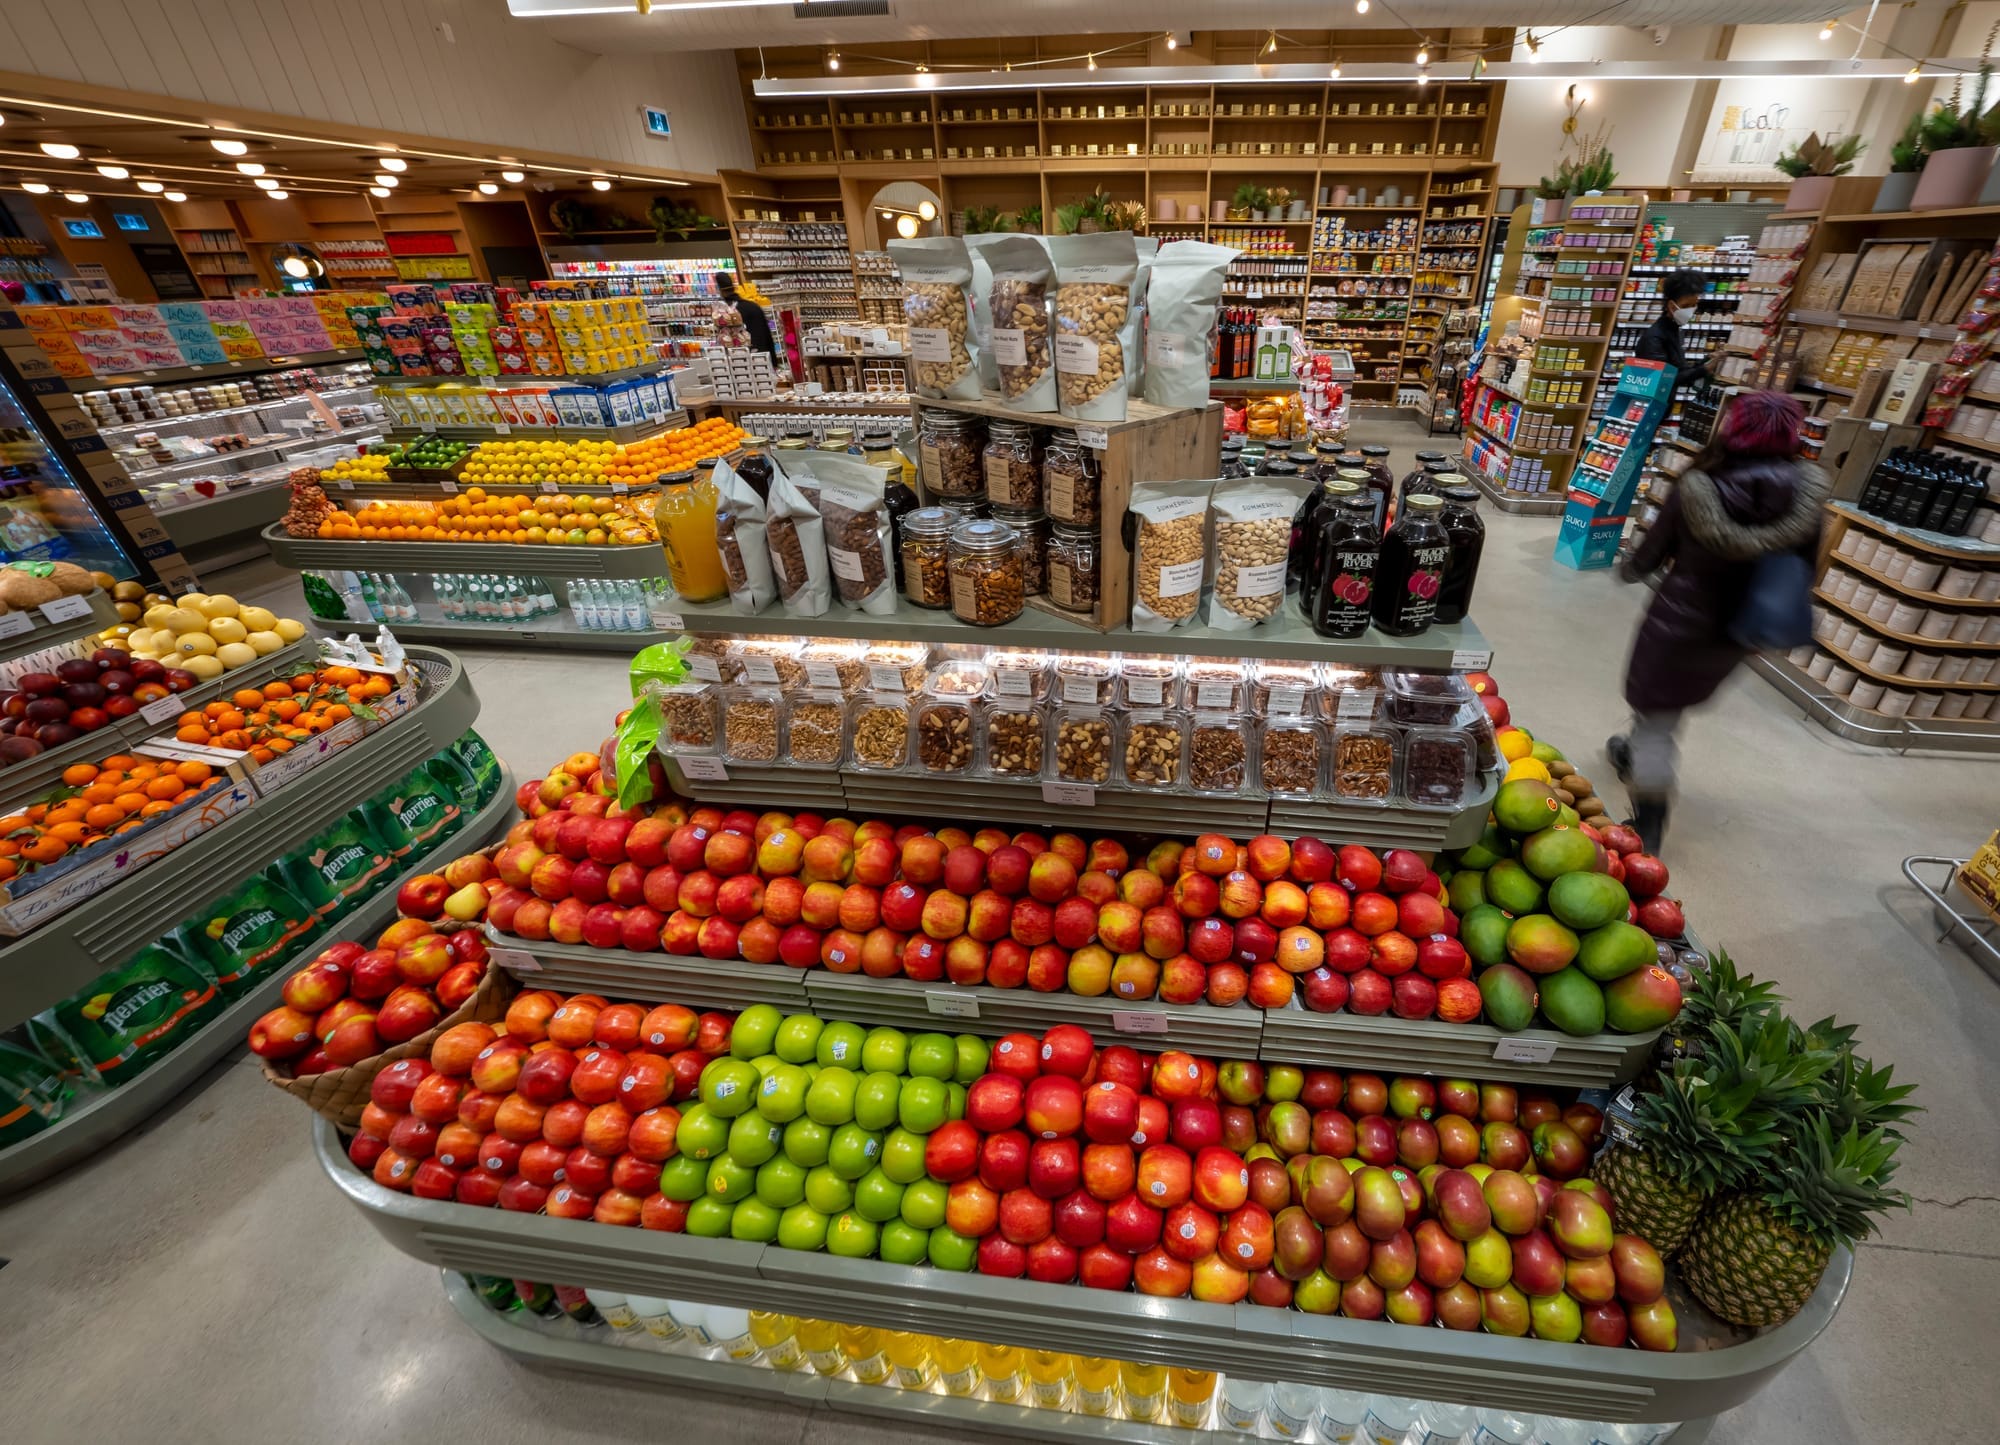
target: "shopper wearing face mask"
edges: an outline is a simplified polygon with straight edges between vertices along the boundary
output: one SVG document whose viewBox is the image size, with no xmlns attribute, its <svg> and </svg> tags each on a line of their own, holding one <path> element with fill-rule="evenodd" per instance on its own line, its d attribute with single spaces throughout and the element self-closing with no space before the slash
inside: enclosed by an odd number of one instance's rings
<svg viewBox="0 0 2000 1445">
<path fill-rule="evenodd" d="M 1678 269 L 1666 277 L 1661 289 L 1665 304 L 1662 314 L 1642 333 L 1636 348 L 1636 359 L 1661 363 L 1676 368 L 1676 386 L 1687 386 L 1708 372 L 1708 361 L 1689 362 L 1686 357 L 1683 327 L 1695 319 L 1697 304 L 1706 289 L 1707 282 L 1699 272 Z"/>
</svg>

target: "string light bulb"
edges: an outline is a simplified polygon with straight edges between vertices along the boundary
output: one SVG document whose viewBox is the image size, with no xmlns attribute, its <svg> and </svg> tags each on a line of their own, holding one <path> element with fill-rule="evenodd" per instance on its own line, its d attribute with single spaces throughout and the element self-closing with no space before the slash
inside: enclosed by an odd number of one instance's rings
<svg viewBox="0 0 2000 1445">
<path fill-rule="evenodd" d="M 1427 69 L 1420 68 L 1417 73 L 1415 78 L 1415 82 L 1419 87 L 1426 86 L 1429 82 L 1430 78 Z"/>
<path fill-rule="evenodd" d="M 1165 41 L 1166 47 L 1169 51 L 1173 51 L 1177 49 L 1178 43 L 1176 35 L 1172 32 L 1168 32 Z"/>
<path fill-rule="evenodd" d="M 30 181 L 22 182 L 22 189 L 30 194 L 45 195 L 51 193 L 51 187 L 45 183 Z"/>
<path fill-rule="evenodd" d="M 1274 29 L 1268 33 L 1267 43 L 1263 51 L 1266 56 L 1275 53 L 1277 49 L 1277 38 Z"/>
<path fill-rule="evenodd" d="M 1430 58 L 1427 40 L 1421 42 L 1415 57 L 1416 66 L 1423 67 L 1428 65 Z"/>
<path fill-rule="evenodd" d="M 408 167 L 408 162 L 398 157 L 390 156 L 379 157 L 379 164 L 385 170 L 400 173 L 406 171 Z"/>
<path fill-rule="evenodd" d="M 164 193 L 164 199 L 171 202 L 180 203 L 185 202 L 188 198 L 186 193 L 176 190 L 169 190 Z"/>
<path fill-rule="evenodd" d="M 1341 76 L 1341 63 L 1337 56 L 1330 69 L 1330 79 L 1338 80 Z"/>
<path fill-rule="evenodd" d="M 929 73 L 930 68 L 926 62 L 919 61 L 915 67 L 916 73 L 922 74 Z"/>
<path fill-rule="evenodd" d="M 100 175 L 113 180 L 123 180 L 128 178 L 130 174 L 129 169 L 119 165 L 110 163 L 98 164 L 95 168 Z"/>
<path fill-rule="evenodd" d="M 1913 66 L 1904 78 L 1904 84 L 1915 84 L 1922 76 L 1921 64 Z"/>
<path fill-rule="evenodd" d="M 1370 5 L 1370 0 L 1356 0 L 1355 10 L 1358 15 L 1365 15 L 1369 13 Z"/>
<path fill-rule="evenodd" d="M 1525 45 L 1529 63 L 1540 63 L 1541 58 L 1540 54 L 1541 44 L 1530 30 L 1526 35 Z"/>
<path fill-rule="evenodd" d="M 1823 22 L 1817 37 L 1823 42 L 1831 39 L 1835 33 L 1837 22 L 1837 17 L 1830 17 Z"/>
<path fill-rule="evenodd" d="M 510 184 L 520 184 L 526 180 L 525 172 L 518 170 L 503 170 L 501 174 L 503 180 Z"/>
<path fill-rule="evenodd" d="M 239 140 L 219 139 L 211 139 L 210 143 L 213 149 L 219 153 L 228 156 L 241 156 L 247 154 L 249 147 L 247 143 Z"/>
<path fill-rule="evenodd" d="M 155 180 L 141 180 L 136 183 L 141 191 L 150 194 L 161 194 L 165 188 L 164 184 Z"/>
<path fill-rule="evenodd" d="M 829 50 L 826 65 L 828 70 L 837 72 L 840 68 L 840 59 L 837 50 Z"/>
<path fill-rule="evenodd" d="M 52 158 L 69 160 L 77 158 L 80 154 L 80 147 L 67 143 L 43 141 L 38 144 L 38 149 L 44 154 Z"/>
</svg>

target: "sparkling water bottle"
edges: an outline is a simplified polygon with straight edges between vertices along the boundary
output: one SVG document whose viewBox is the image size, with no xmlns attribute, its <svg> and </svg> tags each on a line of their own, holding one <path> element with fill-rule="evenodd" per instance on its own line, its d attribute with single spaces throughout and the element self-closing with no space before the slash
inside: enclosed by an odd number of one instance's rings
<svg viewBox="0 0 2000 1445">
<path fill-rule="evenodd" d="M 1410 1445 L 1459 1445 L 1470 1438 L 1477 1424 L 1477 1412 L 1470 1407 L 1428 1401 L 1422 1409 L 1418 1424 L 1409 1434 Z"/>
<path fill-rule="evenodd" d="M 649 611 L 637 581 L 626 581 L 620 584 L 624 609 L 624 630 L 631 632 L 646 631 L 649 625 Z"/>
<path fill-rule="evenodd" d="M 364 572 L 359 575 L 359 587 L 363 603 L 370 620 L 380 623 L 385 620 L 385 615 L 372 574 Z"/>
<path fill-rule="evenodd" d="M 1228 1377 L 1224 1381 L 1219 1412 L 1222 1423 L 1228 1428 L 1247 1433 L 1258 1433 L 1271 1390 L 1267 1383 Z"/>
<path fill-rule="evenodd" d="M 1318 1392 L 1314 1387 L 1287 1383 L 1279 1383 L 1272 1386 L 1265 1414 L 1265 1421 L 1271 1432 L 1282 1439 L 1295 1440 L 1304 1435 L 1315 1412 Z"/>
</svg>

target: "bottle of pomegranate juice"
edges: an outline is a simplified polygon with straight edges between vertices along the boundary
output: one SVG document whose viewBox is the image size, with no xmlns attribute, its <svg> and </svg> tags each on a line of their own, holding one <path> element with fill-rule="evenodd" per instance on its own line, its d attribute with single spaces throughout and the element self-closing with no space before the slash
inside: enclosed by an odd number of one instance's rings
<svg viewBox="0 0 2000 1445">
<path fill-rule="evenodd" d="M 1468 613 L 1485 537 L 1485 527 L 1478 513 L 1476 489 L 1463 486 L 1447 486 L 1440 489 L 1444 504 L 1440 519 L 1449 539 L 1452 549 L 1437 601 L 1435 621 L 1449 623 L 1463 620 Z"/>
<path fill-rule="evenodd" d="M 1410 636 L 1424 632 L 1434 619 L 1439 591 L 1451 552 L 1451 542 L 1440 517 L 1444 499 L 1432 493 L 1412 493 L 1400 509 L 1396 522 L 1383 540 L 1372 601 L 1374 624 L 1387 635 Z"/>
<path fill-rule="evenodd" d="M 1371 598 L 1383 550 L 1383 538 L 1374 521 L 1375 499 L 1370 493 L 1358 490 L 1341 498 L 1334 508 L 1322 512 L 1317 549 L 1318 578 L 1311 624 L 1318 635 L 1336 638 L 1360 637 L 1369 627 Z"/>
</svg>

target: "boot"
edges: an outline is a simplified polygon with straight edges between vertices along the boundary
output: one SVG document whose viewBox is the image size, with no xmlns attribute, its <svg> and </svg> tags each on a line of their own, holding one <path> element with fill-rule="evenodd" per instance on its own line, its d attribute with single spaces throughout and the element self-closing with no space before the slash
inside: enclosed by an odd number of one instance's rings
<svg viewBox="0 0 2000 1445">
<path fill-rule="evenodd" d="M 1665 796 L 1653 797 L 1634 796 L 1633 800 L 1634 814 L 1628 825 L 1639 835 L 1645 852 L 1657 856 L 1662 846 L 1669 816 L 1669 801 Z"/>
<path fill-rule="evenodd" d="M 1629 738 L 1623 734 L 1611 736 L 1605 744 L 1605 751 L 1612 765 L 1615 774 L 1619 781 L 1629 786 L 1632 761 L 1631 747 Z"/>
</svg>

